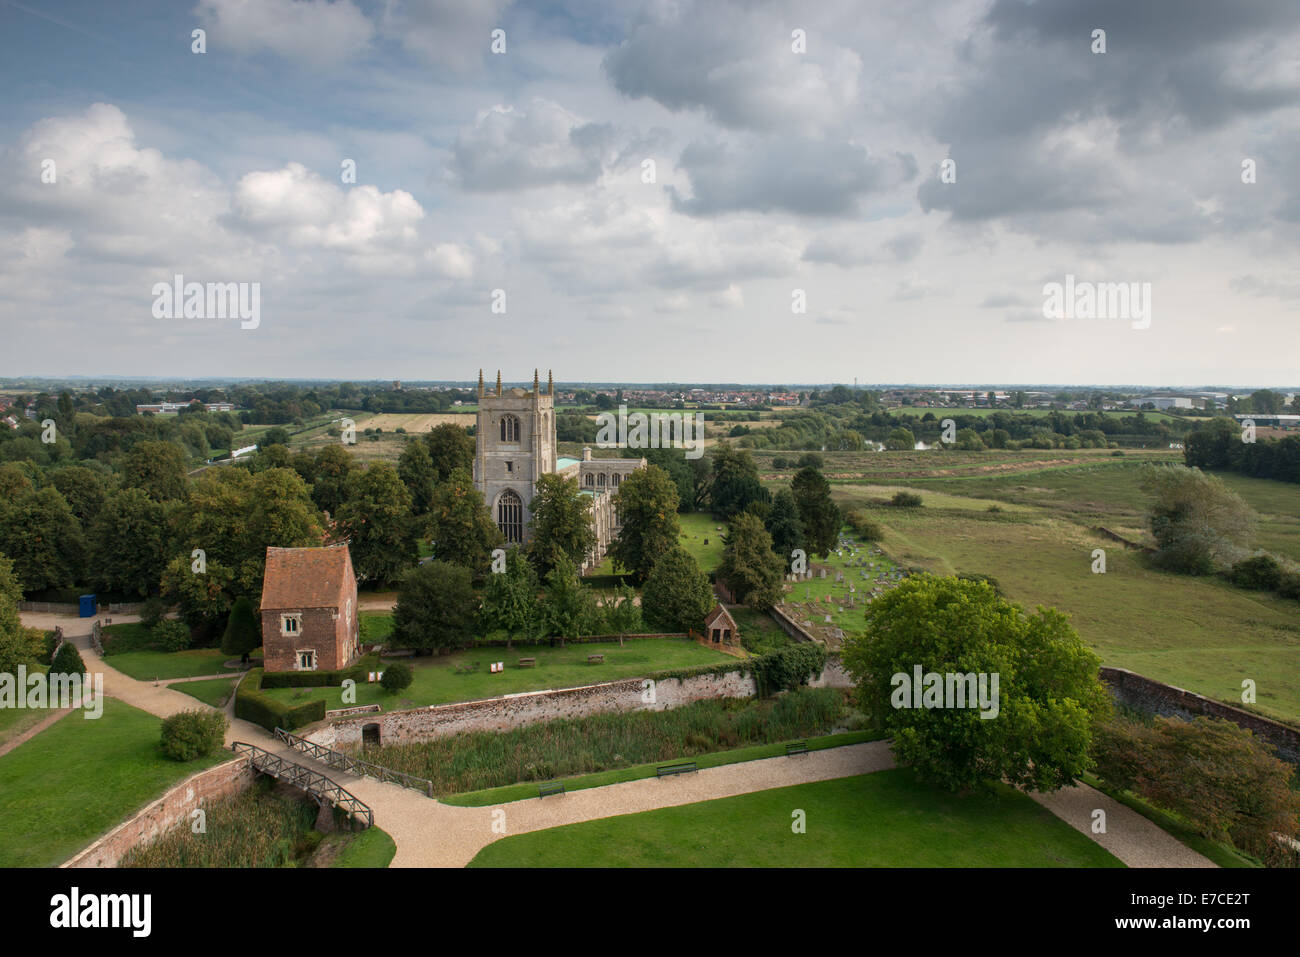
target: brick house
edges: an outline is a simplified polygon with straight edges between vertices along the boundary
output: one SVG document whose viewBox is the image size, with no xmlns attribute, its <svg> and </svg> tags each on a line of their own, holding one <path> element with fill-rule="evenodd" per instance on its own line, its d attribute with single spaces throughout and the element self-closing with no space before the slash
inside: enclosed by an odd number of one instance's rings
<svg viewBox="0 0 1300 957">
<path fill-rule="evenodd" d="M 717 604 L 705 619 L 705 637 L 708 642 L 732 645 L 738 642 L 738 628 L 733 618 L 722 604 Z"/>
<path fill-rule="evenodd" d="M 268 547 L 261 604 L 264 665 L 266 671 L 334 670 L 348 666 L 357 659 L 359 651 L 359 624 L 357 610 L 357 584 L 347 544 L 326 547 L 292 548 Z"/>
</svg>

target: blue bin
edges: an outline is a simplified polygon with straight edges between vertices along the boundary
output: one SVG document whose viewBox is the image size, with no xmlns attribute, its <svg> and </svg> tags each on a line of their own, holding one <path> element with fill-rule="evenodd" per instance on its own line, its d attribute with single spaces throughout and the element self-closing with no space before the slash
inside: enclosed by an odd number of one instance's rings
<svg viewBox="0 0 1300 957">
<path fill-rule="evenodd" d="M 79 609 L 80 617 L 84 618 L 95 617 L 97 610 L 96 597 L 93 593 L 88 595 L 83 595 L 79 597 Z"/>
</svg>

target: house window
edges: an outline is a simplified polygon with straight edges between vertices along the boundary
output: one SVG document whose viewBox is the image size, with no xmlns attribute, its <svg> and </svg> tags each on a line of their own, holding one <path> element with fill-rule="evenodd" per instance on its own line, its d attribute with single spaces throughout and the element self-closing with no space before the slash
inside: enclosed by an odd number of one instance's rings
<svg viewBox="0 0 1300 957">
<path fill-rule="evenodd" d="M 512 489 L 506 489 L 498 499 L 497 512 L 497 523 L 507 542 L 516 543 L 521 543 L 523 538 L 523 503 L 518 494 Z"/>
<path fill-rule="evenodd" d="M 501 418 L 499 427 L 500 433 L 500 441 L 504 442 L 515 443 L 520 441 L 520 436 L 521 432 L 519 419 L 512 415 L 506 415 Z"/>
<path fill-rule="evenodd" d="M 286 614 L 281 616 L 282 628 L 281 626 L 282 635 L 296 635 L 301 633 L 301 614 Z"/>
<path fill-rule="evenodd" d="M 297 666 L 298 670 L 316 670 L 316 652 L 313 650 L 297 651 Z"/>
</svg>

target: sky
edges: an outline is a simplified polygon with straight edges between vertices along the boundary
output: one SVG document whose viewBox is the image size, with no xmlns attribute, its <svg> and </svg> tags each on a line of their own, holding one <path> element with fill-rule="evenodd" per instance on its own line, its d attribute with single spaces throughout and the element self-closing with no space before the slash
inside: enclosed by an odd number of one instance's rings
<svg viewBox="0 0 1300 957">
<path fill-rule="evenodd" d="M 623 0 L 198 0 L 0 1 L 0 374 L 472 380 L 480 368 L 520 382 L 538 368 L 566 381 L 1021 383 L 1300 386 L 1300 4 L 1292 0 L 910 0 L 906 3 Z M 1072 289 L 1119 283 L 1133 293 L 1127 313 L 1045 317 L 1052 283 Z M 163 301 L 178 275 L 183 283 L 234 285 L 247 296 L 245 320 Z"/>
</svg>

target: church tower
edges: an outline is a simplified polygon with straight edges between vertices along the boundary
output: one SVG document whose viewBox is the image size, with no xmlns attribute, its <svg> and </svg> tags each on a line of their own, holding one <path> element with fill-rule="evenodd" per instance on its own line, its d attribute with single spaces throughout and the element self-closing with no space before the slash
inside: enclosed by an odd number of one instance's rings
<svg viewBox="0 0 1300 957">
<path fill-rule="evenodd" d="M 555 472 L 557 464 L 553 385 L 543 391 L 539 385 L 539 372 L 535 370 L 532 391 L 519 388 L 503 389 L 499 370 L 495 390 L 486 389 L 480 369 L 476 423 L 476 448 L 473 475 L 475 486 L 483 495 L 489 511 L 509 543 L 526 543 L 528 539 L 529 506 L 535 494 L 537 481 L 542 475 Z"/>
</svg>

